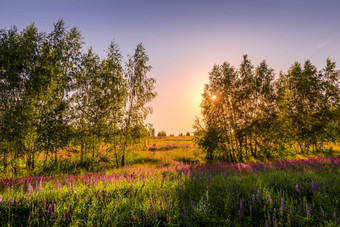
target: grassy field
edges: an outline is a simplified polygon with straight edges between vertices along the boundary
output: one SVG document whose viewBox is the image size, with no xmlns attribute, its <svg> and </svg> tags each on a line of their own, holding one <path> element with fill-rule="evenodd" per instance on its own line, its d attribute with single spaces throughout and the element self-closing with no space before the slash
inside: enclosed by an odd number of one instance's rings
<svg viewBox="0 0 340 227">
<path fill-rule="evenodd" d="M 114 155 L 102 149 L 98 158 L 88 165 L 80 165 L 75 161 L 78 154 L 66 151 L 60 154 L 58 166 L 51 166 L 46 170 L 38 169 L 31 173 L 23 171 L 15 178 L 8 173 L 1 174 L 0 187 L 0 226 L 174 226 L 304 226 L 308 225 L 325 226 L 340 226 L 340 167 L 339 146 L 333 145 L 326 153 L 310 154 L 296 154 L 292 153 L 269 160 L 259 157 L 259 160 L 248 159 L 246 163 L 204 163 L 204 155 L 192 141 L 192 137 L 166 137 L 148 139 L 141 147 L 137 147 L 129 154 L 127 167 L 115 168 Z"/>
</svg>

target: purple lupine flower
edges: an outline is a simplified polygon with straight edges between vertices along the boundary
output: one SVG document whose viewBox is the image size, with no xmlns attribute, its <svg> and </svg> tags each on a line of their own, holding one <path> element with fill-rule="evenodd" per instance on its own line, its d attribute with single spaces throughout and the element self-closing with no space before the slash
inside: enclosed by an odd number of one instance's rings
<svg viewBox="0 0 340 227">
<path fill-rule="evenodd" d="M 52 209 L 51 205 L 48 206 L 47 214 L 48 218 L 52 213 Z"/>
<path fill-rule="evenodd" d="M 154 191 L 155 197 L 159 197 L 157 195 L 157 190 L 155 189 Z"/>
<path fill-rule="evenodd" d="M 192 199 L 190 203 L 190 204 L 193 209 L 194 211 L 195 209 L 195 203 Z"/>
<path fill-rule="evenodd" d="M 43 203 L 43 209 L 46 210 L 46 198 L 44 198 Z"/>
<path fill-rule="evenodd" d="M 153 201 L 153 197 L 150 201 L 150 212 L 153 218 L 155 218 L 155 215 L 153 203 L 152 199 Z"/>
<path fill-rule="evenodd" d="M 64 215 L 63 218 L 62 222 L 65 223 L 66 221 L 66 215 Z"/>
<path fill-rule="evenodd" d="M 337 219 L 336 212 L 334 209 L 333 213 L 333 217 L 335 221 L 339 221 Z"/>
<path fill-rule="evenodd" d="M 180 222 L 186 215 L 186 210 L 184 208 L 184 213 L 183 214 L 179 219 Z"/>
<path fill-rule="evenodd" d="M 166 193 L 165 195 L 165 202 L 166 208 L 169 212 L 169 207 L 167 199 L 168 195 Z"/>
<path fill-rule="evenodd" d="M 70 207 L 70 203 L 68 203 L 68 206 L 66 211 L 68 212 L 66 213 L 69 213 Z"/>
<path fill-rule="evenodd" d="M 205 199 L 205 209 L 207 209 L 208 203 L 207 199 L 206 201 Z"/>
<path fill-rule="evenodd" d="M 210 177 L 210 173 L 209 170 L 207 175 L 208 177 L 208 185 L 210 185 L 210 181 L 211 181 Z"/>
<path fill-rule="evenodd" d="M 255 203 L 255 194 L 253 194 L 252 199 L 252 203 Z"/>
<path fill-rule="evenodd" d="M 36 203 L 36 207 L 40 206 L 39 205 L 39 200 L 37 199 Z"/>
<path fill-rule="evenodd" d="M 28 222 L 31 222 L 32 215 L 32 211 L 30 211 L 29 215 Z"/>
<path fill-rule="evenodd" d="M 21 199 L 21 203 L 23 203 L 25 199 L 25 197 L 24 195 Z"/>
<path fill-rule="evenodd" d="M 245 197 L 244 201 L 244 205 L 246 208 L 248 204 L 247 203 L 247 197 Z"/>
<path fill-rule="evenodd" d="M 324 208 L 320 207 L 321 215 L 324 217 L 325 214 L 323 209 Z"/>
<path fill-rule="evenodd" d="M 240 217 L 242 216 L 242 211 L 243 213 L 242 209 L 243 211 L 243 206 L 242 199 L 240 199 L 240 207 L 238 212 Z"/>
<path fill-rule="evenodd" d="M 2 201 L 2 195 L 0 195 L 0 204 Z"/>
<path fill-rule="evenodd" d="M 42 191 L 42 180 L 40 180 L 39 187 L 39 193 L 43 192 Z"/>
<path fill-rule="evenodd" d="M 320 191 L 319 186 L 317 182 L 313 183 L 315 182 L 310 183 L 312 184 L 311 188 L 312 186 L 312 191 L 319 192 Z"/>
<path fill-rule="evenodd" d="M 326 186 L 327 185 L 323 184 L 323 193 L 326 194 Z"/>
<path fill-rule="evenodd" d="M 54 202 L 53 207 L 54 205 L 53 210 L 56 211 L 56 203 L 55 204 Z"/>
<path fill-rule="evenodd" d="M 296 191 L 299 195 L 301 198 L 302 194 L 298 187 L 298 184 L 296 184 L 296 188 L 295 186 Z"/>
<path fill-rule="evenodd" d="M 33 188 L 31 184 L 28 184 L 28 194 L 34 193 L 33 192 Z"/>
<path fill-rule="evenodd" d="M 306 200 L 306 214 L 309 219 L 310 216 L 310 206 L 307 202 Z"/>
<path fill-rule="evenodd" d="M 260 191 L 258 189 L 256 196 L 256 200 L 259 200 Z"/>
<path fill-rule="evenodd" d="M 251 219 L 253 218 L 252 211 L 252 206 L 249 206 L 250 215 Z"/>
<path fill-rule="evenodd" d="M 281 197 L 281 207 L 283 212 L 285 212 L 286 208 L 284 201 L 283 197 L 282 199 Z"/>
<path fill-rule="evenodd" d="M 162 197 L 160 200 L 160 211 L 162 212 L 163 211 L 162 202 Z"/>
<path fill-rule="evenodd" d="M 273 202 L 270 196 L 270 194 L 268 194 L 268 200 L 272 205 L 273 203 Z"/>
<path fill-rule="evenodd" d="M 268 222 L 266 220 L 265 225 L 267 227 L 268 227 Z"/>
</svg>

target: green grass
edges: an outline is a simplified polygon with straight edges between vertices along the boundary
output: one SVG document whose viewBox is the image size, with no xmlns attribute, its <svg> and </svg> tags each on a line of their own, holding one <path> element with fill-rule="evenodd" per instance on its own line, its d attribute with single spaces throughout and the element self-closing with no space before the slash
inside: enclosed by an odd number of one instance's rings
<svg viewBox="0 0 340 227">
<path fill-rule="evenodd" d="M 261 163 L 257 160 L 248 160 L 250 164 L 206 164 L 202 153 L 192 142 L 190 137 L 152 138 L 143 149 L 136 149 L 129 157 L 128 165 L 122 168 L 116 168 L 113 154 L 102 150 L 100 157 L 85 165 L 81 165 L 77 162 L 78 154 L 72 153 L 69 161 L 62 161 L 56 166 L 50 165 L 48 170 L 38 169 L 36 173 L 30 173 L 23 170 L 21 176 L 9 181 L 11 173 L 4 173 L 0 182 L 0 226 L 7 226 L 267 226 L 338 226 L 340 213 L 340 158 L 315 158 L 331 156 L 327 152 L 318 154 L 302 154 L 285 157 L 293 161 Z M 332 152 L 332 157 L 338 154 L 337 147 Z M 301 160 L 294 161 L 297 157 Z"/>
</svg>

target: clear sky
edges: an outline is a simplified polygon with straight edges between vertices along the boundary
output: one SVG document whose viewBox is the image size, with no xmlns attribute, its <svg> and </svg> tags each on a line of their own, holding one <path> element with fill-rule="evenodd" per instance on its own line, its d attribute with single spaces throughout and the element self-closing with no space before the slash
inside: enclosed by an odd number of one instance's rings
<svg viewBox="0 0 340 227">
<path fill-rule="evenodd" d="M 68 27 L 77 26 L 83 34 L 86 44 L 85 48 L 92 46 L 100 56 L 105 57 L 104 51 L 113 39 L 118 43 L 124 56 L 131 54 L 138 43 L 143 43 L 150 58 L 150 64 L 153 68 L 149 75 L 155 78 L 158 95 L 151 104 L 155 112 L 146 120 L 154 125 L 156 132 L 164 130 L 169 134 L 191 131 L 195 116 L 200 114 L 200 104 L 204 83 L 207 83 L 209 72 L 214 65 L 227 61 L 237 68 L 240 64 L 243 54 L 247 54 L 256 66 L 263 58 L 278 73 L 282 69 L 285 73 L 295 61 L 303 62 L 309 58 L 320 70 L 325 64 L 326 58 L 330 57 L 340 65 L 340 0 L 267 0 L 167 0 L 109 0 L 105 1 L 73 0 L 0 0 L 0 28 L 8 28 L 15 24 L 19 30 L 34 22 L 40 31 L 51 32 L 53 23 L 62 18 Z"/>
</svg>

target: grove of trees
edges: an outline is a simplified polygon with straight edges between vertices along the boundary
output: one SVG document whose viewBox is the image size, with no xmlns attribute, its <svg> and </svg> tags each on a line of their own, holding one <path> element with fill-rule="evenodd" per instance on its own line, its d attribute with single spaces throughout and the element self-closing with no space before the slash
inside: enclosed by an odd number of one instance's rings
<svg viewBox="0 0 340 227">
<path fill-rule="evenodd" d="M 332 142 L 340 140 L 340 71 L 336 69 L 336 64 L 328 58 L 324 68 L 320 71 L 308 60 L 302 65 L 296 61 L 286 74 L 282 72 L 276 77 L 273 71 L 264 60 L 256 67 L 251 63 L 246 54 L 238 70 L 225 61 L 222 65 L 215 65 L 210 73 L 209 83 L 205 84 L 201 106 L 202 120 L 197 118 L 194 126 L 195 130 L 195 141 L 206 153 L 208 160 L 216 159 L 234 162 L 243 161 L 245 155 L 255 157 L 262 155 L 268 157 L 295 149 L 301 152 L 321 152 L 324 142 Z"/>
<path fill-rule="evenodd" d="M 36 158 L 38 154 L 44 154 L 43 167 L 58 162 L 58 152 L 63 149 L 77 146 L 81 163 L 85 163 L 97 156 L 104 141 L 106 148 L 115 153 L 117 167 L 126 165 L 126 153 L 132 145 L 140 142 L 142 138 L 148 135 L 152 127 L 144 123 L 146 116 L 153 110 L 145 105 L 156 96 L 155 87 L 155 80 L 146 76 L 152 67 L 148 65 L 149 59 L 142 44 L 138 44 L 133 55 L 128 57 L 127 63 L 123 64 L 122 55 L 116 43 L 112 41 L 106 52 L 106 58 L 101 59 L 91 48 L 84 53 L 82 49 L 84 43 L 80 31 L 76 28 L 68 29 L 62 19 L 55 24 L 52 33 L 39 32 L 33 23 L 20 32 L 14 27 L 0 30 L 0 145 L 1 165 L 3 169 L 11 168 L 16 173 L 20 162 L 24 162 L 27 169 L 34 170 L 36 166 Z"/>
</svg>

